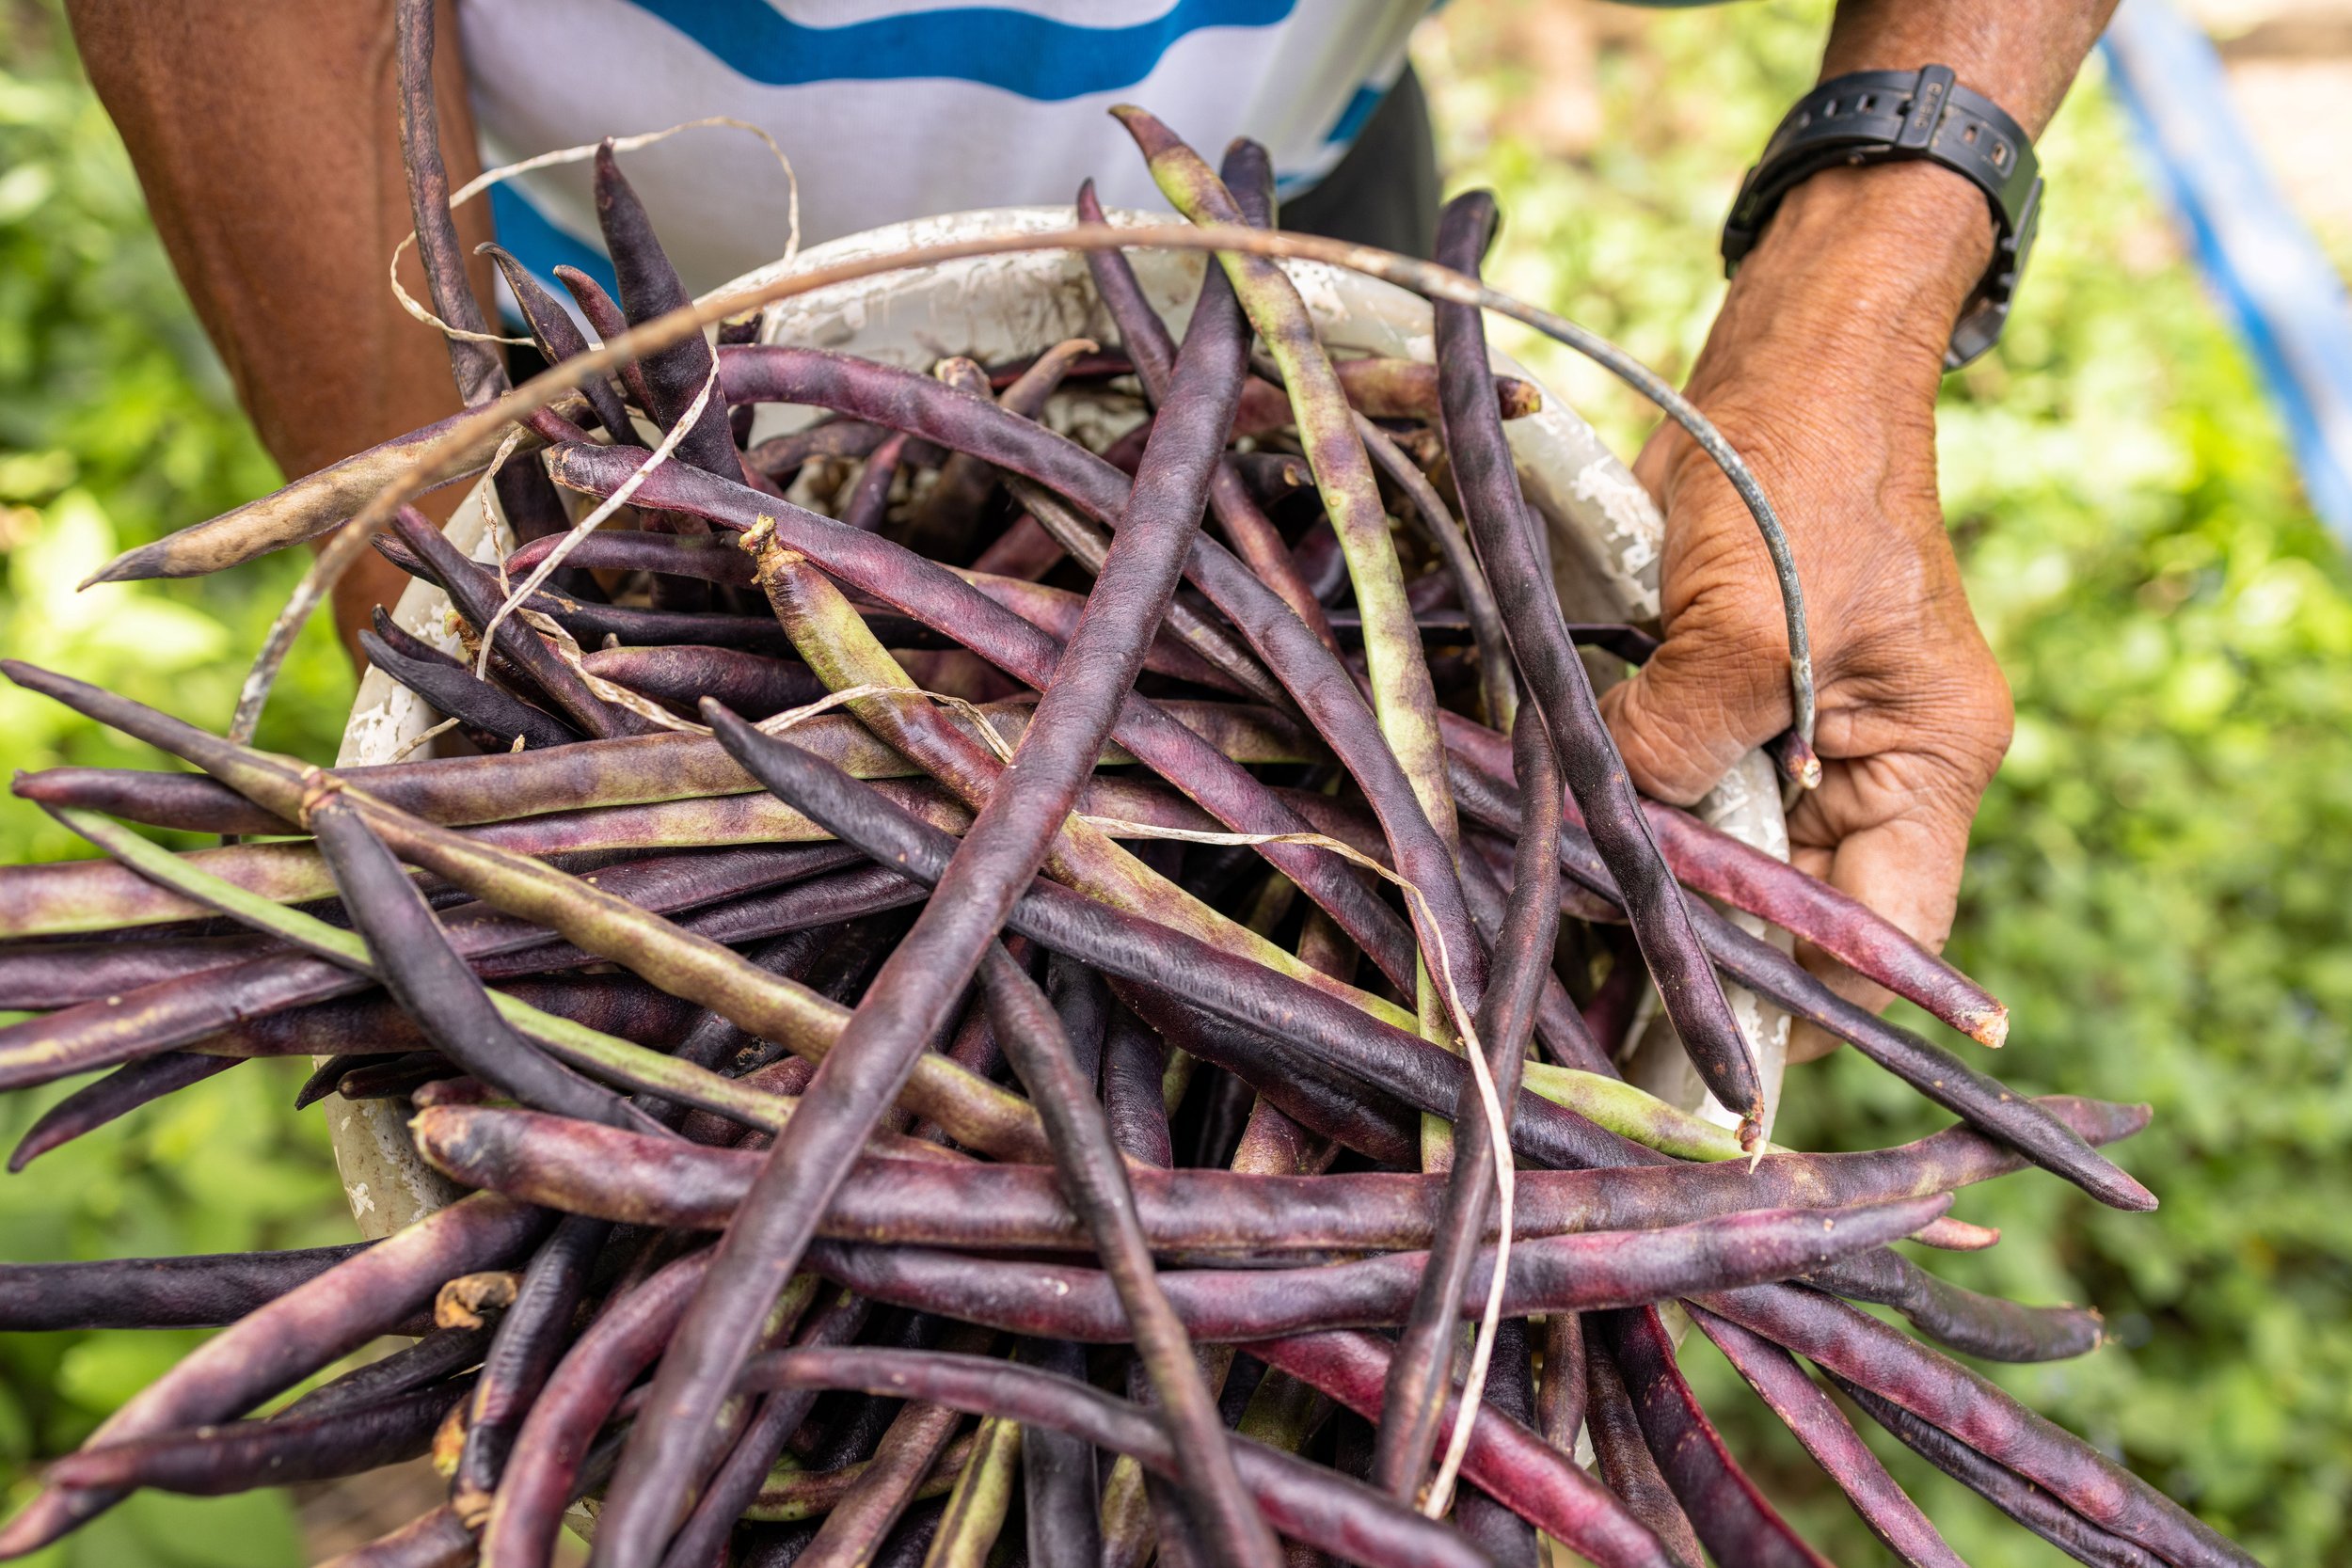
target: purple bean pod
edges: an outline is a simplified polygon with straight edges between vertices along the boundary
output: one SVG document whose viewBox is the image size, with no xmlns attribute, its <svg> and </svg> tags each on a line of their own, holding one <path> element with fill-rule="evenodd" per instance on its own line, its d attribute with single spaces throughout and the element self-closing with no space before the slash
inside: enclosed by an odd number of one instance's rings
<svg viewBox="0 0 2352 1568">
<path fill-rule="evenodd" d="M 50 1107 L 32 1124 L 8 1156 L 7 1169 L 11 1175 L 20 1172 L 33 1160 L 136 1109 L 233 1067 L 236 1059 L 169 1051 L 119 1067 L 96 1082 L 83 1085 Z"/>
<path fill-rule="evenodd" d="M 1835 1403 L 1785 1350 L 1727 1321 L 1692 1307 L 1692 1319 L 1839 1487 L 1870 1531 L 1904 1563 L 1915 1568 L 1965 1568 L 1965 1564 L 1884 1468 Z"/>
<path fill-rule="evenodd" d="M 2233 1564 L 2248 1568 L 2255 1560 L 2166 1496 L 2077 1437 L 2038 1415 L 1985 1379 L 1870 1316 L 1821 1293 L 1792 1286 L 1760 1286 L 1696 1297 L 1699 1305 L 1813 1361 L 1822 1369 L 1883 1396 L 2044 1489 L 2090 1523 L 2181 1565 Z"/>
<path fill-rule="evenodd" d="M 1595 1314 L 1592 1322 L 1598 1347 L 1610 1356 L 1623 1380 L 1648 1448 L 1703 1544 L 1715 1560 L 1757 1563 L 1765 1568 L 1828 1568 L 1827 1561 L 1794 1532 L 1733 1459 L 1677 1367 L 1675 1344 L 1654 1307 Z"/>
<path fill-rule="evenodd" d="M 654 1382 L 650 1418 L 632 1432 L 601 1521 L 599 1553 L 618 1568 L 649 1568 L 688 1486 L 700 1433 L 753 1348 L 747 1330 L 754 1307 L 772 1300 L 797 1263 L 823 1207 L 930 1039 L 943 1028 L 962 987 L 1046 855 L 1094 766 L 1171 595 L 1238 393 L 1244 345 L 1238 310 L 1212 290 L 1204 293 L 1122 528 L 1060 664 L 1014 754 L 1024 787 L 996 790 L 962 840 L 912 930 L 894 951 L 802 1098 L 803 1111 L 779 1134 L 755 1187 L 721 1240 L 710 1278 L 685 1318 Z"/>
<path fill-rule="evenodd" d="M 1438 1433 L 1437 1409 L 1450 1377 L 1470 1267 L 1495 1204 L 1496 1160 L 1511 1153 L 1497 1150 L 1474 1077 L 1468 1074 L 1452 1111 L 1454 1150 L 1439 1230 L 1389 1369 L 1372 1478 L 1382 1488 L 1406 1500 L 1419 1494 Z M 1535 809 L 1518 844 L 1508 911 L 1497 934 L 1489 988 L 1477 1014 L 1476 1030 L 1491 1086 L 1506 1118 L 1517 1101 L 1539 993 L 1549 973 L 1559 919 L 1559 813 Z M 1539 801 L 1560 793 L 1540 714 L 1531 705 L 1515 734 L 1518 760 Z"/>
<path fill-rule="evenodd" d="M 442 1280 L 498 1264 L 529 1246 L 548 1222 L 545 1213 L 489 1194 L 477 1194 L 413 1224 L 253 1310 L 183 1357 L 171 1370 L 125 1403 L 92 1433 L 89 1446 L 119 1442 L 235 1416 L 364 1342 L 431 1299 Z M 21 1556 L 47 1544 L 119 1501 L 120 1493 L 44 1487 L 0 1531 L 0 1557 Z"/>
<path fill-rule="evenodd" d="M 1434 305 L 1445 435 L 1465 512 L 1499 602 L 1514 655 L 1551 731 L 1558 763 L 1597 848 L 1621 890 L 1639 947 L 1683 1046 L 1715 1099 L 1742 1118 L 1741 1143 L 1752 1148 L 1764 1136 L 1768 1113 L 1753 1051 L 1737 1026 L 1695 931 L 1682 891 L 1669 872 L 1595 701 L 1589 678 L 1566 635 L 1496 411 L 1482 315 L 1476 309 L 1440 303 Z M 1444 262 L 1473 277 L 1494 227 L 1492 198 L 1475 191 L 1450 202 L 1441 220 L 1438 254 Z"/>
<path fill-rule="evenodd" d="M 706 1148 L 516 1111 L 445 1105 L 421 1112 L 411 1125 L 421 1153 L 456 1181 L 537 1204 L 628 1223 L 689 1229 L 719 1229 L 747 1189 L 757 1157 L 743 1151 Z M 1520 1172 L 1513 1233 L 1522 1241 L 1581 1230 L 1635 1229 L 1773 1206 L 1820 1208 L 1882 1202 L 1936 1193 L 2016 1169 L 2023 1164 L 1977 1135 L 1955 1129 L 1906 1148 L 1844 1155 L 1767 1155 L 1752 1175 L 1737 1163 Z M 1395 1171 L 1293 1176 L 1131 1168 L 1141 1218 L 1156 1250 L 1255 1253 L 1410 1250 L 1428 1246 L 1443 1185 L 1439 1179 Z M 1041 1167 L 897 1161 L 857 1166 L 818 1224 L 823 1237 L 975 1249 L 1069 1250 L 1084 1246 L 1081 1230 Z"/>
<path fill-rule="evenodd" d="M 1463 1475 L 1544 1531 L 1602 1568 L 1682 1568 L 1657 1537 L 1606 1488 L 1522 1425 L 1488 1406 L 1474 1420 Z M 1255 1356 L 1320 1389 L 1344 1407 L 1368 1417 L 1378 1411 L 1389 1354 L 1383 1341 L 1362 1333 L 1341 1331 L 1263 1341 L 1248 1348 Z M 1452 1400 L 1440 1421 L 1450 1425 L 1454 1414 Z"/>
</svg>

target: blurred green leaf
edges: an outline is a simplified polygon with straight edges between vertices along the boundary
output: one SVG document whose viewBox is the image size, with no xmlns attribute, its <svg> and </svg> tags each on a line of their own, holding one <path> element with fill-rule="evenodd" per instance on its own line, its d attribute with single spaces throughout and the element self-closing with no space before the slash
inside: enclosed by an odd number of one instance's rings
<svg viewBox="0 0 2352 1568">
<path fill-rule="evenodd" d="M 279 482 L 247 428 L 166 262 L 119 142 L 80 73 L 56 4 L 0 3 L 0 653 L 60 668 L 216 726 L 227 721 L 247 657 L 305 562 L 289 557 L 213 580 L 76 587 L 116 551 L 211 515 Z M 289 1109 L 301 1063 L 246 1064 L 56 1150 L 0 1184 L 0 1259 L 47 1260 L 309 1245 L 350 1239 L 320 1119 Z M 200 1333 L 0 1336 L 0 1482 L 22 1481 L 25 1466 L 75 1443 L 200 1338 Z M 240 1499 L 137 1498 L 32 1562 L 50 1568 L 270 1568 L 303 1560 L 288 1506 L 272 1492 Z M 0 769 L 37 768 L 67 762 L 175 769 L 180 765 L 12 687 L 0 684 Z M 349 669 L 322 624 L 301 641 L 262 737 L 265 745 L 329 758 L 353 690 Z M 25 802 L 0 797 L 0 863 L 87 855 L 88 848 Z M 0 1148 L 76 1085 L 0 1100 Z"/>
</svg>

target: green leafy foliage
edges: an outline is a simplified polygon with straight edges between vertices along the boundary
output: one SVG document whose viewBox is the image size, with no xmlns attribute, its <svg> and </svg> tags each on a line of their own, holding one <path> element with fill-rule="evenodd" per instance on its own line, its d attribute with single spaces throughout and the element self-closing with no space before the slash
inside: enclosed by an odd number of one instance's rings
<svg viewBox="0 0 2352 1568">
<path fill-rule="evenodd" d="M 2040 245 L 2002 349 L 1947 383 L 1940 421 L 1942 487 L 1977 610 L 2018 700 L 2017 741 L 1979 816 L 1952 956 L 2011 1006 L 2014 1032 L 1994 1067 L 2016 1086 L 2152 1101 L 2156 1123 L 2122 1156 L 2164 1202 L 2153 1217 L 2110 1212 L 2049 1179 L 2024 1175 L 1963 1196 L 1958 1213 L 2005 1230 L 2001 1244 L 1979 1256 L 1920 1254 L 1936 1272 L 1982 1290 L 2100 1307 L 2116 1342 L 2076 1364 L 1990 1370 L 2006 1386 L 2183 1498 L 2270 1563 L 2329 1562 L 2352 1530 L 2352 1176 L 2346 1021 L 2352 1021 L 2352 571 L 2311 515 L 2271 409 L 2180 254 L 2094 61 L 2042 145 L 2049 191 Z M 1496 265 L 1505 286 L 1532 293 L 1674 370 L 1695 355 L 1722 286 L 1714 235 L 1741 168 L 1817 69 L 1826 5 L 1746 6 L 1644 20 L 1613 19 L 1591 71 L 1601 102 L 1593 150 L 1566 160 L 1542 146 L 1541 52 L 1523 47 L 1534 5 L 1457 0 L 1423 50 L 1455 184 L 1492 184 L 1507 218 Z M 1818 1472 L 1709 1350 L 1685 1356 L 1736 1445 L 1836 1561 L 1886 1560 Z M 1777 1137 L 1805 1147 L 1862 1148 L 1918 1134 L 1940 1119 L 1895 1081 L 1847 1053 L 1792 1077 Z M 2040 1565 L 2066 1560 L 1887 1441 L 1875 1443 L 1970 1561 Z M 1629 452 L 1649 418 L 1593 372 L 1531 347 L 1528 359 Z"/>
<path fill-rule="evenodd" d="M 207 723 L 226 723 L 247 657 L 304 564 L 289 557 L 219 581 L 109 585 L 79 593 L 75 585 L 115 553 L 276 486 L 279 477 L 253 438 L 167 265 L 119 142 L 79 71 L 52 5 L 0 4 L 0 653 L 68 670 Z M 0 1259 L 43 1260 L 317 1244 L 350 1239 L 320 1119 L 289 1109 L 299 1065 L 262 1062 L 240 1067 L 52 1153 L 0 1183 Z M 0 1335 L 0 1486 L 11 1499 L 30 1484 L 30 1464 L 71 1446 L 199 1338 L 199 1334 Z M 290 1507 L 275 1492 L 222 1500 L 141 1497 L 34 1561 L 45 1568 L 266 1568 L 304 1560 Z M 72 763 L 160 768 L 168 760 L 11 687 L 0 686 L 0 763 L 9 771 Z M 352 689 L 351 673 L 323 624 L 297 649 L 262 743 L 312 756 L 330 756 Z M 35 807 L 0 799 L 0 862 L 59 859 L 89 851 Z M 9 1145 L 71 1085 L 0 1102 L 0 1144 Z"/>
</svg>

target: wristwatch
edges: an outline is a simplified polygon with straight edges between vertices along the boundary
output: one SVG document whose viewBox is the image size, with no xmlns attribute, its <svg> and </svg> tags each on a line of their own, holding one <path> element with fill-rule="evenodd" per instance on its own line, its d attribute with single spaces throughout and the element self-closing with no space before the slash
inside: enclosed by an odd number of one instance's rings
<svg viewBox="0 0 2352 1568">
<path fill-rule="evenodd" d="M 2035 235 L 2042 186 L 2033 148 L 2018 123 L 1992 101 L 1959 84 L 1949 67 L 1931 64 L 1915 71 L 1869 71 L 1841 75 L 1815 87 L 1785 116 L 1758 162 L 1747 171 L 1724 230 L 1721 245 L 1727 277 L 1735 273 L 1789 189 L 1824 168 L 1917 160 L 1935 162 L 1971 180 L 1985 193 L 1999 232 L 1993 260 L 1961 311 L 1945 356 L 1946 370 L 1959 369 L 1989 349 L 1998 340 Z"/>
</svg>

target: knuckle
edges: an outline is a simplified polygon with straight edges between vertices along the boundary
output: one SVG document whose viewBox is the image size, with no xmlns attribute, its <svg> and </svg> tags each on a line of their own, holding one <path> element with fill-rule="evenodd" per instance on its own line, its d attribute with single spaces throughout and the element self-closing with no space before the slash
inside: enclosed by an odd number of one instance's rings
<svg viewBox="0 0 2352 1568">
<path fill-rule="evenodd" d="M 1660 691 L 1655 682 L 1640 678 L 1612 691 L 1603 705 L 1620 753 L 1636 785 L 1645 793 L 1672 803 L 1686 804 L 1697 799 L 1712 783 L 1710 749 L 1704 740 L 1709 716 L 1681 700 L 1677 690 Z"/>
</svg>

